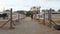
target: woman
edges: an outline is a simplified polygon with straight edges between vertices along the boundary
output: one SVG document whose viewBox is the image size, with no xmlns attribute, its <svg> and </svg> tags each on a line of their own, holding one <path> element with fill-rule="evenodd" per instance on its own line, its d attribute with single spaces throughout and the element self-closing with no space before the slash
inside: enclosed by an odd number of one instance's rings
<svg viewBox="0 0 60 34">
<path fill-rule="evenodd" d="M 31 19 L 33 19 L 33 14 L 31 14 Z"/>
</svg>

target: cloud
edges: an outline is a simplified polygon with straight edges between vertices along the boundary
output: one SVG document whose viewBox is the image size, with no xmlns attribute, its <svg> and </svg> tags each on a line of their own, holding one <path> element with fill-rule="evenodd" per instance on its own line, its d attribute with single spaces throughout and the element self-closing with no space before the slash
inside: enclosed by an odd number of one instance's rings
<svg viewBox="0 0 60 34">
<path fill-rule="evenodd" d="M 22 2 L 26 0 L 16 0 Z"/>
<path fill-rule="evenodd" d="M 42 6 L 40 7 L 45 9 L 46 8 L 51 8 L 49 7 L 55 8 L 55 9 L 60 7 L 59 2 L 60 4 L 60 0 L 0 0 L 0 10 L 4 8 L 4 7 L 7 8 L 11 8 L 11 7 L 15 10 L 20 9 L 27 10 L 31 8 L 33 6 Z"/>
</svg>

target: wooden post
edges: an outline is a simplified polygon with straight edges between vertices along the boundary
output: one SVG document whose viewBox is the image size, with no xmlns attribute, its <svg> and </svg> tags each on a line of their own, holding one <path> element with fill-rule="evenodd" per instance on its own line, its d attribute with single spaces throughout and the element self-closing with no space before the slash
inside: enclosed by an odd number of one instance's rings
<svg viewBox="0 0 60 34">
<path fill-rule="evenodd" d="M 19 21 L 19 12 L 18 14 L 18 23 Z"/>
<path fill-rule="evenodd" d="M 44 13 L 43 25 L 45 25 L 45 10 Z"/>
<path fill-rule="evenodd" d="M 10 14 L 10 29 L 13 29 L 13 25 L 11 24 L 13 24 L 12 21 L 12 9 L 11 7 Z"/>
<path fill-rule="evenodd" d="M 49 27 L 51 27 L 51 23 L 52 25 L 51 20 L 51 8 L 48 12 L 48 17 L 49 23 Z"/>
<path fill-rule="evenodd" d="M 40 9 L 39 7 L 39 22 L 41 22 L 40 19 L 41 21 L 40 17 L 41 19 Z"/>
</svg>

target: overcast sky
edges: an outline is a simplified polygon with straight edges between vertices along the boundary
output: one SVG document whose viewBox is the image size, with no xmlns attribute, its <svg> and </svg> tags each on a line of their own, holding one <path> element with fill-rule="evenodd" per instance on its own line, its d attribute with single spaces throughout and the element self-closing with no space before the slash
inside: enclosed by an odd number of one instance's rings
<svg viewBox="0 0 60 34">
<path fill-rule="evenodd" d="M 15 10 L 31 10 L 29 9 L 33 6 L 41 6 L 41 9 L 47 9 L 52 8 L 56 10 L 60 8 L 60 0 L 0 0 L 0 11 L 4 9 L 14 8 L 12 9 Z"/>
</svg>

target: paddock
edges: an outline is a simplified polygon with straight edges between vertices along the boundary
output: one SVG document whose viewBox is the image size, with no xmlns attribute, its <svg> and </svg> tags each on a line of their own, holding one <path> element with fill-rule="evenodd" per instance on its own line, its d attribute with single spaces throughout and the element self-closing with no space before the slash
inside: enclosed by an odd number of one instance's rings
<svg viewBox="0 0 60 34">
<path fill-rule="evenodd" d="M 7 27 L 14 27 L 15 25 L 20 24 L 21 21 L 23 18 L 25 18 L 25 15 L 24 14 L 15 13 L 11 11 L 11 12 L 8 13 L 8 19 L 7 18 L 5 19 L 0 18 L 0 28 L 5 28 L 6 27 L 7 28 Z M 2 12 L 3 13 L 3 12 Z M 6 12 L 5 13 L 6 13 Z M 12 13 L 11 12 L 12 12 Z"/>
<path fill-rule="evenodd" d="M 60 25 L 60 12 L 53 12 L 50 10 L 52 9 L 48 10 L 47 14 L 45 11 L 41 14 L 35 14 L 34 19 L 40 23 L 38 24 L 42 24 L 54 29 L 54 26 L 59 25 Z"/>
<path fill-rule="evenodd" d="M 10 21 L 7 22 L 7 24 L 4 24 L 5 23 L 4 20 L 1 21 L 1 26 L 3 24 L 5 25 L 0 29 L 0 33 L 2 33 L 2 34 L 48 34 L 49 33 L 49 34 L 60 34 L 60 31 L 56 31 L 57 30 L 51 29 L 50 27 L 45 26 L 48 23 L 49 24 L 49 22 L 45 22 L 48 21 L 48 18 L 45 18 L 45 14 L 44 13 L 42 18 L 41 17 L 38 19 L 39 21 L 39 22 L 34 19 L 31 19 L 30 17 L 27 17 L 24 14 L 19 14 L 20 16 L 19 16 L 19 19 L 17 18 L 18 16 L 16 16 L 16 13 L 15 13 L 12 15 L 12 21 L 11 22 Z M 13 25 L 11 26 L 16 28 L 11 30 L 11 29 L 9 29 L 11 25 L 10 23 L 12 22 Z M 20 22 L 15 22 L 15 20 L 19 20 Z M 9 18 L 11 18 L 11 16 Z M 7 21 L 7 19 L 5 19 Z M 26 18 L 24 19 L 24 18 Z M 41 22 L 41 21 L 43 21 Z M 18 15 L 18 14 L 17 14 Z M 15 17 L 16 16 L 16 17 Z M 18 24 L 17 23 L 18 23 Z M 43 25 L 42 24 L 43 24 Z"/>
</svg>

